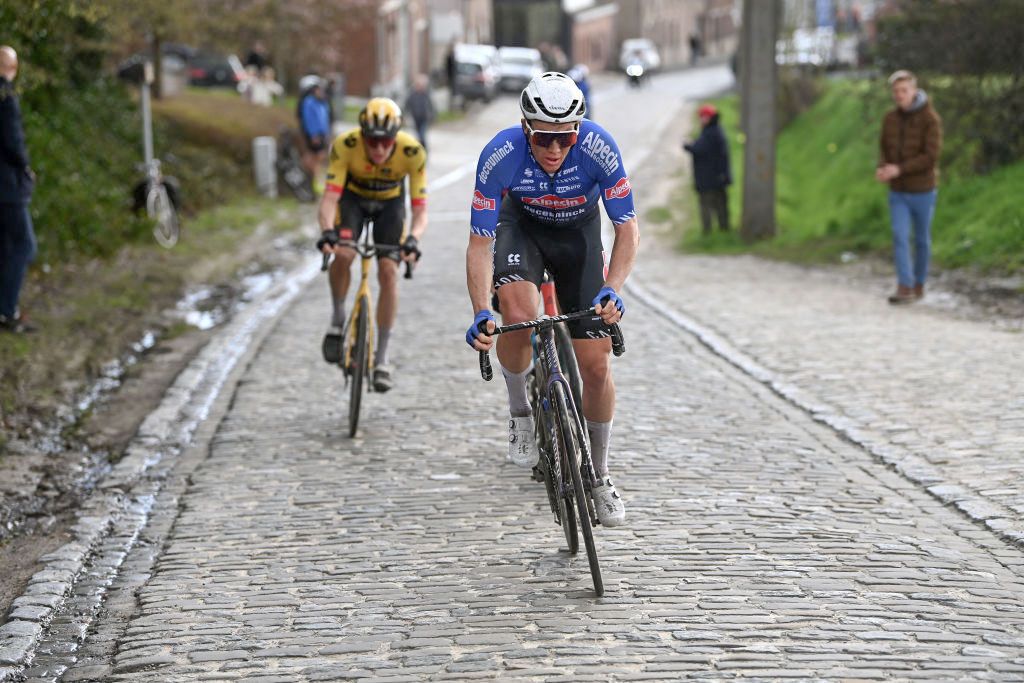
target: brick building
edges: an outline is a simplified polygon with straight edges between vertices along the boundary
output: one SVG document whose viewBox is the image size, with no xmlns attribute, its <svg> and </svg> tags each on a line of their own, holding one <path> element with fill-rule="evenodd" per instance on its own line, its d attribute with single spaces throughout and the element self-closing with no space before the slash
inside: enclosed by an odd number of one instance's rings
<svg viewBox="0 0 1024 683">
<path fill-rule="evenodd" d="M 690 37 L 695 35 L 699 38 L 703 55 L 722 56 L 731 55 L 737 46 L 737 13 L 739 3 L 735 0 L 615 0 L 619 6 L 618 18 L 616 22 L 617 45 L 630 38 L 647 38 L 653 41 L 659 50 L 663 68 L 671 68 L 689 64 L 691 59 Z"/>
</svg>

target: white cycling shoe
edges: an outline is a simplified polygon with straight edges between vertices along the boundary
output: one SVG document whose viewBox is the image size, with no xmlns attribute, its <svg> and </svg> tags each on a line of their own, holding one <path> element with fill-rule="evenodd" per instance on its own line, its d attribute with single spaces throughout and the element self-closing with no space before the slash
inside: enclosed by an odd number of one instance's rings
<svg viewBox="0 0 1024 683">
<path fill-rule="evenodd" d="M 616 490 L 610 477 L 606 476 L 593 486 L 592 491 L 596 514 L 601 524 L 606 527 L 616 527 L 625 523 L 625 511 L 623 502 Z"/>
<path fill-rule="evenodd" d="M 509 459 L 518 466 L 524 468 L 532 468 L 536 463 L 534 421 L 532 416 L 511 418 L 509 422 Z"/>
</svg>

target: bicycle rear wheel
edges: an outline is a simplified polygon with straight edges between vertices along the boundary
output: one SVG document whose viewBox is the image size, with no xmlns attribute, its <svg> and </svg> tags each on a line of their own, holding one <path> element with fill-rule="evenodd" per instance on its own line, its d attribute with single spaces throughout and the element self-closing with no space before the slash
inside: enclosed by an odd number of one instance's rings
<svg viewBox="0 0 1024 683">
<path fill-rule="evenodd" d="M 578 418 L 574 411 L 570 411 L 564 386 L 560 383 L 554 385 L 553 389 L 559 437 L 564 450 L 563 459 L 571 477 L 573 492 L 577 510 L 580 530 L 583 537 L 595 591 L 599 597 L 605 593 L 591 522 L 587 493 L 584 487 L 581 472 L 579 445 L 582 438 L 582 429 Z"/>
<path fill-rule="evenodd" d="M 357 318 L 354 340 L 349 354 L 350 390 L 349 413 L 349 438 L 354 437 L 357 431 L 360 413 L 363 381 L 367 374 L 368 362 L 368 309 L 369 301 L 361 298 L 356 304 L 359 310 Z"/>
<path fill-rule="evenodd" d="M 147 192 L 146 205 L 147 213 L 155 222 L 153 233 L 155 238 L 160 245 L 166 248 L 171 248 L 177 243 L 180 235 L 180 226 L 176 210 L 163 183 L 152 184 Z"/>
</svg>

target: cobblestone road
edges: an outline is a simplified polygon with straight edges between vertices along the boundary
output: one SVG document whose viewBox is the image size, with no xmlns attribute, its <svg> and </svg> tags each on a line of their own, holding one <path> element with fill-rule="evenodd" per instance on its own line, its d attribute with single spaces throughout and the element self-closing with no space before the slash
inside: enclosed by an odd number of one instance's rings
<svg viewBox="0 0 1024 683">
<path fill-rule="evenodd" d="M 432 197 L 432 227 L 415 281 L 403 285 L 403 309 L 394 338 L 398 385 L 387 396 L 369 395 L 358 438 L 347 440 L 341 378 L 318 358 L 326 310 L 325 284 L 318 280 L 284 313 L 249 362 L 207 444 L 182 458 L 176 480 L 154 499 L 150 524 L 115 579 L 106 604 L 78 650 L 59 639 L 45 639 L 29 677 L 70 681 L 410 681 L 487 679 L 537 681 L 726 679 L 933 680 L 1024 680 L 1024 560 L 1018 548 L 980 526 L 781 398 L 642 305 L 633 305 L 624 327 L 629 352 L 615 364 L 620 396 L 611 466 L 628 507 L 628 527 L 597 532 L 608 594 L 593 597 L 585 557 L 573 559 L 560 550 L 561 531 L 550 522 L 544 490 L 504 460 L 503 387 L 480 381 L 475 357 L 461 340 L 468 319 L 462 267 L 471 176 Z M 618 137 L 639 140 L 643 128 L 616 130 L 611 93 L 603 106 Z M 465 160 L 438 155 L 438 177 Z M 676 89 L 643 96 L 677 104 Z M 435 148 L 454 141 L 438 131 Z"/>
</svg>

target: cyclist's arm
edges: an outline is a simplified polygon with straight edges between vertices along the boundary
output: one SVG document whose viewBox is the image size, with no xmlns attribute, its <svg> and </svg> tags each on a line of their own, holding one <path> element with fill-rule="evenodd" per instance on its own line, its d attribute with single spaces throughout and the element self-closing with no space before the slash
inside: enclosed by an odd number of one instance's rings
<svg viewBox="0 0 1024 683">
<path fill-rule="evenodd" d="M 612 250 L 605 284 L 620 292 L 634 265 L 638 249 L 639 235 L 638 220 L 633 217 L 616 226 Z"/>
<path fill-rule="evenodd" d="M 334 228 L 338 203 L 340 199 L 341 192 L 328 186 L 321 199 L 318 209 L 318 220 L 321 231 L 331 230 Z"/>
<path fill-rule="evenodd" d="M 409 173 L 409 183 L 412 212 L 411 234 L 417 241 L 421 240 L 427 228 L 427 212 L 426 208 L 427 198 L 427 181 L 425 168 L 426 162 L 426 154 L 421 145 L 417 143 L 410 158 L 418 161 L 417 168 Z"/>
<path fill-rule="evenodd" d="M 471 233 L 466 253 L 467 285 L 469 294 L 474 313 L 490 308 L 490 290 L 493 274 L 493 259 L 491 250 L 493 238 Z"/>
</svg>

